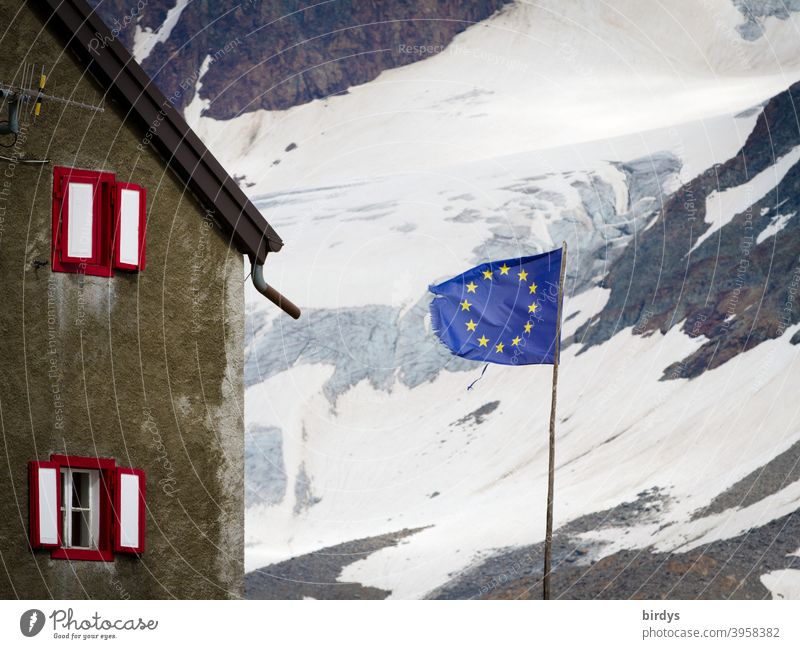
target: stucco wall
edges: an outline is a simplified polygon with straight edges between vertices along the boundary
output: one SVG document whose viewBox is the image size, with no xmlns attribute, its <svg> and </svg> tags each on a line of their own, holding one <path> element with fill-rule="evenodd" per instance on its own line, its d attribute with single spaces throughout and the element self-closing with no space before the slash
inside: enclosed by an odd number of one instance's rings
<svg viewBox="0 0 800 649">
<path fill-rule="evenodd" d="M 51 159 L 45 165 L 0 162 L 0 343 L 2 350 L 0 386 L 0 597 L 115 598 L 212 598 L 241 596 L 243 565 L 243 261 L 205 211 L 149 149 L 136 150 L 145 132 L 109 101 L 103 114 L 46 103 L 41 117 L 29 125 L 16 150 L 0 148 L 0 155 Z M 148 488 L 146 550 L 142 557 L 117 555 L 113 563 L 51 560 L 48 553 L 28 546 L 28 491 L 26 465 L 30 459 L 48 460 L 51 453 L 111 457 L 120 465 L 145 469 Z M 50 271 L 52 169 L 54 164 L 115 172 L 118 180 L 135 182 L 148 188 L 147 269 L 141 274 L 118 273 L 111 279 Z M 52 34 L 42 28 L 40 18 L 17 0 L 0 0 L 0 25 L 11 25 L 0 38 L 0 79 L 10 82 L 23 61 L 46 67 L 50 92 L 90 102 L 104 101 L 102 92 Z"/>
</svg>

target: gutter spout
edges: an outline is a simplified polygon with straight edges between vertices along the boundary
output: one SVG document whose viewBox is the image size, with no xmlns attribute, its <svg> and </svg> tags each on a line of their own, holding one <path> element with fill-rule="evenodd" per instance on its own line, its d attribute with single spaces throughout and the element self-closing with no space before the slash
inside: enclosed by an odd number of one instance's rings
<svg viewBox="0 0 800 649">
<path fill-rule="evenodd" d="M 300 308 L 293 303 L 271 286 L 266 283 L 263 272 L 263 264 L 256 263 L 255 259 L 251 255 L 251 273 L 254 287 L 269 300 L 294 319 L 299 319 L 301 312 Z"/>
</svg>

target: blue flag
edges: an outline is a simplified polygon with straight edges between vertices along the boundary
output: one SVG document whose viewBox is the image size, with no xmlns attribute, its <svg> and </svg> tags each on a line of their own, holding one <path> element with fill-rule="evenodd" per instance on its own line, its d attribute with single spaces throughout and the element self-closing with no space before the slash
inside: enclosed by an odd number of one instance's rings
<svg viewBox="0 0 800 649">
<path fill-rule="evenodd" d="M 562 253 L 561 248 L 543 254 L 482 264 L 437 285 L 431 285 L 429 289 L 435 296 L 430 305 L 434 332 L 453 354 L 472 360 L 510 365 L 537 364 L 553 364 L 555 359 L 559 288 Z"/>
</svg>

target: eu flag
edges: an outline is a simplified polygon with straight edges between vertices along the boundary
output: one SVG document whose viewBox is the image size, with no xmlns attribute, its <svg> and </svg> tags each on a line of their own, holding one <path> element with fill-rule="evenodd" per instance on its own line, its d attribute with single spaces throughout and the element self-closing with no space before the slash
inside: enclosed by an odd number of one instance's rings
<svg viewBox="0 0 800 649">
<path fill-rule="evenodd" d="M 435 296 L 430 305 L 433 328 L 440 340 L 456 355 L 472 360 L 510 365 L 525 364 L 553 364 L 556 356 L 556 342 L 559 305 L 559 288 L 563 249 L 558 249 L 543 254 L 482 264 L 437 285 L 431 285 L 429 289 Z"/>
</svg>

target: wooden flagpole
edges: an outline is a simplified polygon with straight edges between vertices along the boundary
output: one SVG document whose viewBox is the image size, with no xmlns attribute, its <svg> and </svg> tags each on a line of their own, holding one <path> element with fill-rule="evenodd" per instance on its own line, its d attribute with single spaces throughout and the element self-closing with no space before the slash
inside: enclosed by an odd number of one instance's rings
<svg viewBox="0 0 800 649">
<path fill-rule="evenodd" d="M 555 461 L 555 433 L 558 369 L 560 358 L 560 344 L 562 309 L 567 250 L 567 245 L 565 240 L 562 244 L 562 253 L 559 285 L 558 290 L 557 320 L 556 329 L 556 346 L 554 358 L 552 380 L 551 408 L 549 430 L 549 452 L 546 527 L 544 552 L 543 597 L 544 601 L 550 599 L 550 590 L 553 520 L 554 483 Z"/>
</svg>

